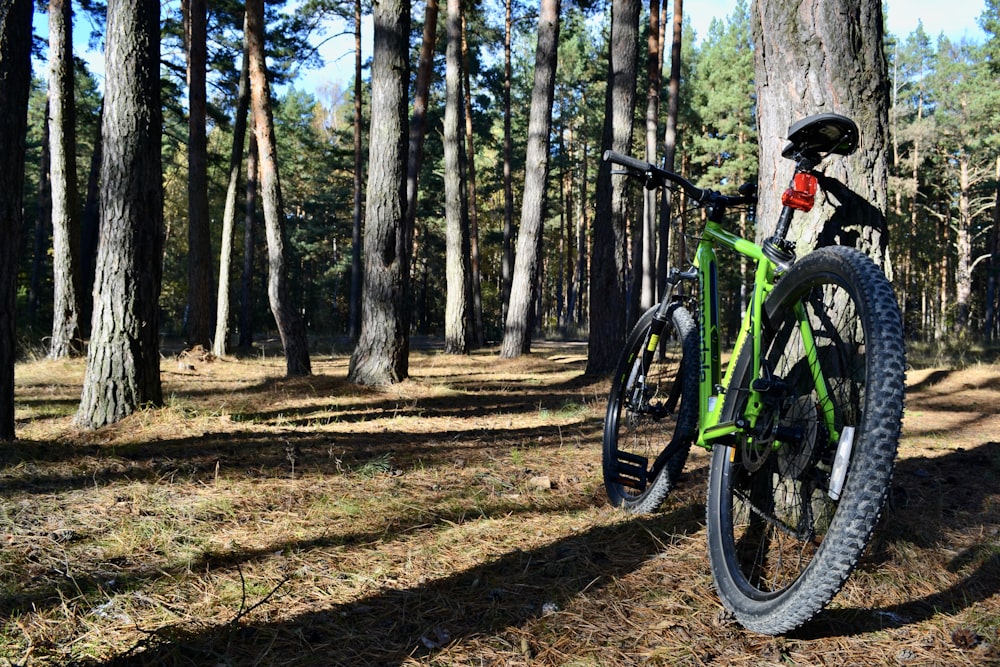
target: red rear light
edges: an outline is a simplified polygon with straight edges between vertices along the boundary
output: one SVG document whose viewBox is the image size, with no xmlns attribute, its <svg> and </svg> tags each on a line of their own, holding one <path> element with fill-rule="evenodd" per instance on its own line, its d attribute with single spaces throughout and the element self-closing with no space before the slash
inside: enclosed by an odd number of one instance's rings
<svg viewBox="0 0 1000 667">
<path fill-rule="evenodd" d="M 782 204 L 793 209 L 805 212 L 810 211 L 814 203 L 814 197 L 818 188 L 818 180 L 816 176 L 810 173 L 802 172 L 797 172 L 794 177 L 792 187 L 785 191 L 782 196 Z"/>
</svg>

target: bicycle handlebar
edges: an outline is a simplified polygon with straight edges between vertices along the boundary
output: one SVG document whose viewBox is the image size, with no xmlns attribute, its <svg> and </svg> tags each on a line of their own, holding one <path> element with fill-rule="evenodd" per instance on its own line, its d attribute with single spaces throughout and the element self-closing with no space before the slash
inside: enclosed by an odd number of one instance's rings
<svg viewBox="0 0 1000 667">
<path fill-rule="evenodd" d="M 713 205 L 725 208 L 733 206 L 752 204 L 757 202 L 756 194 L 749 196 L 726 196 L 712 190 L 700 188 L 678 174 L 663 169 L 641 160 L 609 150 L 603 154 L 603 160 L 624 166 L 630 171 L 631 175 L 642 176 L 655 187 L 665 186 L 668 182 L 677 185 L 690 197 L 700 205 L 704 206 Z"/>
</svg>

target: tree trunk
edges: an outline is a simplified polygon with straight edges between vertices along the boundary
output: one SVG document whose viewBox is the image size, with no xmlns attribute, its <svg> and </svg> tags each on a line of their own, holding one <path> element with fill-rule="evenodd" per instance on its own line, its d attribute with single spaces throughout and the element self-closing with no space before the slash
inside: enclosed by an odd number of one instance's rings
<svg viewBox="0 0 1000 667">
<path fill-rule="evenodd" d="M 200 345 L 206 349 L 211 349 L 212 319 L 214 312 L 211 296 L 213 292 L 212 277 L 212 260 L 208 194 L 206 116 L 207 95 L 206 80 L 207 46 L 206 0 L 185 0 L 188 9 L 186 17 L 186 37 L 188 56 L 189 111 L 188 176 L 188 298 L 187 335 L 189 346 Z"/>
<path fill-rule="evenodd" d="M 467 35 L 467 18 L 464 9 L 462 15 L 462 55 L 464 86 L 465 118 L 466 162 L 467 211 L 469 222 L 469 258 L 471 302 L 470 307 L 471 340 L 479 347 L 485 345 L 485 331 L 482 302 L 477 191 L 472 109 L 472 99 L 469 50 Z"/>
<path fill-rule="evenodd" d="M 657 164 L 657 137 L 661 81 L 660 58 L 661 52 L 659 18 L 659 0 L 649 0 L 649 28 L 647 40 L 647 98 L 645 122 L 646 131 L 645 144 L 645 157 L 647 162 Z M 654 189 L 644 190 L 643 205 L 642 242 L 641 265 L 636 267 L 637 272 L 641 268 L 640 301 L 640 313 L 651 307 L 656 302 L 657 260 L 657 224 L 658 216 L 657 197 L 658 191 Z"/>
<path fill-rule="evenodd" d="M 539 249 L 546 205 L 549 141 L 558 50 L 560 0 L 541 0 L 532 97 L 529 121 L 522 211 L 510 298 L 500 355 L 504 358 L 513 358 L 530 351 L 531 313 L 539 269 L 540 256 Z"/>
<path fill-rule="evenodd" d="M 50 54 L 49 99 L 49 131 L 51 210 L 53 234 L 53 315 L 49 359 L 58 359 L 82 353 L 80 326 L 80 289 L 79 266 L 80 231 L 76 166 L 76 141 L 72 39 L 72 9 L 70 0 L 49 0 L 49 44 Z"/>
<path fill-rule="evenodd" d="M 970 228 L 972 223 L 970 192 L 969 156 L 964 152 L 957 156 L 959 171 L 959 201 L 955 248 L 956 248 L 955 283 L 956 299 L 956 313 L 954 331 L 959 338 L 966 336 L 968 332 L 972 286 L 972 241 Z"/>
<path fill-rule="evenodd" d="M 108 3 L 102 173 L 101 194 L 101 227 L 95 289 L 93 325 L 81 402 L 75 420 L 79 426 L 95 428 L 119 421 L 144 404 L 159 404 L 162 398 L 159 368 L 159 299 L 162 270 L 163 227 L 163 201 L 161 159 L 162 120 L 161 115 L 159 57 L 159 2 L 155 0 L 112 0 Z"/>
<path fill-rule="evenodd" d="M 254 293 L 253 284 L 255 263 L 257 190 L 259 169 L 258 151 L 255 132 L 249 132 L 247 153 L 247 173 L 244 220 L 244 249 L 243 268 L 241 278 L 241 293 L 239 327 L 239 341 L 238 345 L 241 350 L 249 351 L 253 346 L 254 302 Z"/>
<path fill-rule="evenodd" d="M 260 182 L 268 250 L 268 294 L 270 304 L 284 349 L 287 376 L 309 375 L 311 371 L 308 344 L 302 318 L 291 302 L 286 266 L 286 239 L 284 215 L 281 193 L 276 141 L 265 62 L 264 37 L 264 13 L 263 0 L 248 0 L 246 10 L 247 14 L 251 103 L 260 162 Z"/>
<path fill-rule="evenodd" d="M 213 341 L 213 354 L 219 357 L 226 356 L 229 335 L 230 303 L 230 278 L 232 259 L 232 249 L 235 233 L 238 195 L 246 134 L 249 103 L 249 69 L 246 20 L 244 20 L 244 44 L 237 103 L 229 168 L 229 180 L 223 218 L 223 227 L 221 243 L 215 334 Z"/>
<path fill-rule="evenodd" d="M 90 336 L 93 307 L 93 293 L 100 228 L 100 173 L 103 151 L 103 142 L 101 128 L 103 124 L 104 106 L 102 100 L 99 118 L 89 170 L 86 196 L 81 225 L 80 263 L 81 269 L 81 299 L 82 309 L 81 324 L 82 334 L 86 339 Z"/>
<path fill-rule="evenodd" d="M 33 231 L 32 248 L 32 256 L 27 298 L 26 321 L 32 327 L 39 324 L 42 293 L 42 288 L 48 269 L 48 255 L 52 210 L 50 179 L 49 115 L 49 103 L 46 102 L 41 150 L 37 199 L 37 213 Z"/>
<path fill-rule="evenodd" d="M 589 209 L 587 187 L 589 180 L 588 172 L 589 160 L 589 147 L 584 137 L 582 160 L 582 170 L 580 186 L 580 192 L 578 197 L 579 207 L 577 226 L 577 235 L 576 252 L 577 256 L 576 267 L 577 302 L 576 313 L 576 324 L 582 327 L 585 315 L 584 299 L 585 291 L 585 278 L 588 274 L 588 263 L 587 232 L 589 228 L 589 221 L 587 215 Z"/>
<path fill-rule="evenodd" d="M 610 372 L 615 365 L 626 334 L 627 239 L 624 189 L 626 185 L 623 178 L 612 179 L 611 163 L 602 161 L 599 166 L 596 186 L 597 201 L 594 223 L 590 272 L 590 325 L 587 372 L 594 374 Z M 640 4 L 638 0 L 628 0 L 613 4 L 608 79 L 605 107 L 605 121 L 602 139 L 602 153 L 609 149 L 626 154 L 630 153 L 636 98 L 636 75 L 638 60 L 638 27 Z"/>
<path fill-rule="evenodd" d="M 404 225 L 404 245 L 407 253 L 413 254 L 415 233 L 419 173 L 422 166 L 430 85 L 434 71 L 434 60 L 437 32 L 438 5 L 437 0 L 427 0 L 425 9 L 423 33 L 414 96 L 413 110 L 410 122 L 407 161 L 406 215 Z M 406 318 L 404 329 L 409 332 L 411 320 L 410 307 L 412 303 L 410 286 L 412 278 L 408 275 L 404 277 L 408 287 L 406 291 L 404 314 Z"/>
<path fill-rule="evenodd" d="M 891 275 L 887 252 L 888 234 L 886 219 L 888 168 L 888 87 L 887 66 L 883 50 L 883 21 L 881 0 L 760 0 L 753 4 L 753 21 L 760 158 L 759 176 L 765 192 L 780 192 L 792 177 L 793 163 L 780 156 L 790 124 L 804 117 L 821 112 L 835 112 L 851 117 L 861 130 L 860 148 L 851 158 L 831 160 L 825 165 L 820 187 L 830 196 L 818 198 L 812 213 L 797 215 L 787 238 L 796 243 L 800 256 L 816 247 L 836 244 L 860 247 Z M 763 196 L 758 207 L 758 241 L 772 235 L 782 204 L 777 196 Z"/>
<path fill-rule="evenodd" d="M 16 350 L 15 309 L 19 255 L 19 243 L 22 221 L 23 182 L 28 100 L 31 75 L 32 17 L 33 13 L 31 0 L 11 0 L 0 5 L 0 82 L 0 115 L 5 120 L 0 125 L 0 441 L 13 441 L 15 436 L 14 401 L 14 381 Z"/>
<path fill-rule="evenodd" d="M 675 170 L 676 142 L 676 132 L 679 109 L 679 89 L 681 62 L 683 14 L 683 0 L 674 0 L 673 22 L 670 71 L 668 87 L 668 107 L 664 139 L 664 163 L 667 170 L 671 171 Z M 662 293 L 666 288 L 667 272 L 671 262 L 670 221 L 672 198 L 670 189 L 662 192 L 659 228 L 659 249 L 657 267 L 657 279 L 659 292 Z M 668 1 L 664 0 L 664 11 Z M 683 264 L 683 257 L 678 261 Z"/>
<path fill-rule="evenodd" d="M 460 0 L 447 0 L 446 94 L 443 137 L 446 234 L 446 269 L 445 352 L 449 354 L 463 354 L 468 352 L 467 312 L 468 306 L 466 296 L 467 276 L 465 270 L 463 218 L 465 214 L 464 206 L 459 129 L 461 113 L 462 88 L 460 67 L 461 17 Z"/>
<path fill-rule="evenodd" d="M 407 125 L 410 14 L 408 1 L 403 0 L 384 0 L 374 5 L 375 34 L 371 76 L 371 114 L 369 138 L 369 165 L 364 242 L 364 271 L 362 321 L 360 337 L 351 359 L 349 380 L 362 385 L 385 385 L 401 381 L 408 376 L 408 332 L 405 327 L 405 276 L 409 269 L 409 250 L 406 246 L 404 225 L 406 201 Z"/>
<path fill-rule="evenodd" d="M 1000 157 L 998 157 L 996 163 L 995 183 L 992 230 L 990 234 L 990 257 L 988 267 L 988 271 L 984 325 L 985 340 L 990 341 L 997 339 L 997 317 L 998 295 L 1000 291 Z"/>
<path fill-rule="evenodd" d="M 501 268 L 501 323 L 506 322 L 513 276 L 514 259 L 513 246 L 514 227 L 513 218 L 512 153 L 511 100 L 512 56 L 511 44 L 513 23 L 512 18 L 512 5 L 514 0 L 505 0 L 504 66 L 503 111 L 504 117 L 503 160 L 504 217 Z"/>
<path fill-rule="evenodd" d="M 362 67 L 361 32 L 362 9 L 361 0 L 355 0 L 354 9 L 355 70 L 354 93 L 353 139 L 354 149 L 352 240 L 351 282 L 349 310 L 349 336 L 352 341 L 357 341 L 360 335 L 362 304 L 362 285 L 363 281 L 362 266 L 362 176 L 363 171 L 362 154 Z"/>
</svg>

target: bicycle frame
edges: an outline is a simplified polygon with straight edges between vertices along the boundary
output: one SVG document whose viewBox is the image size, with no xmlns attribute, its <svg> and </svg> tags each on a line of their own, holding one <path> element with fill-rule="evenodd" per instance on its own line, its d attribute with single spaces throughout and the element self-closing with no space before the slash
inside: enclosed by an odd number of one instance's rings
<svg viewBox="0 0 1000 667">
<path fill-rule="evenodd" d="M 752 345 L 752 369 L 759 371 L 762 362 L 761 335 L 765 300 L 779 276 L 778 267 L 764 252 L 763 247 L 725 230 L 710 215 L 695 253 L 694 267 L 699 285 L 700 305 L 699 321 L 700 365 L 699 392 L 699 426 L 695 444 L 710 450 L 715 444 L 733 445 L 738 433 L 752 434 L 763 409 L 762 392 L 751 384 L 745 413 L 723 422 L 724 394 L 733 385 L 737 356 L 749 339 Z M 755 282 L 750 304 L 743 318 L 735 343 L 732 359 L 722 375 L 716 245 L 727 248 L 755 261 Z M 835 427 L 833 403 L 819 363 L 812 326 L 804 309 L 799 305 L 796 312 L 805 355 L 811 370 L 821 413 L 832 443 L 836 444 L 841 436 Z"/>
</svg>

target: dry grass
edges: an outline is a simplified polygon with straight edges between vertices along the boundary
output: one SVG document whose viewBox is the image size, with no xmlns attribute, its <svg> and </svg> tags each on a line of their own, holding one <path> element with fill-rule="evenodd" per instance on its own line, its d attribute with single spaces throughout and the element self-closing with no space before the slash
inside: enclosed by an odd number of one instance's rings
<svg viewBox="0 0 1000 667">
<path fill-rule="evenodd" d="M 84 368 L 81 362 L 36 362 L 18 367 L 18 442 L 0 449 L 0 665 L 633 665 L 971 665 L 1000 664 L 1000 365 L 911 371 L 905 436 L 896 475 L 892 507 L 862 565 L 830 609 L 792 637 L 753 636 L 725 619 L 712 587 L 705 554 L 703 498 L 709 456 L 695 452 L 681 489 L 656 516 L 634 520 L 607 507 L 601 485 L 600 434 L 607 381 L 584 377 L 583 345 L 544 346 L 528 358 L 503 363 L 491 351 L 459 358 L 423 351 L 412 354 L 410 381 L 376 392 L 346 382 L 347 357 L 315 358 L 312 378 L 284 380 L 280 360 L 226 360 L 183 368 L 163 363 L 167 407 L 141 412 L 113 427 L 85 433 L 70 425 Z"/>
</svg>

